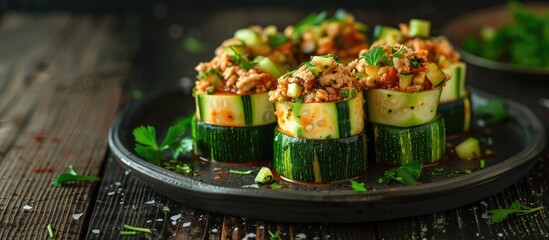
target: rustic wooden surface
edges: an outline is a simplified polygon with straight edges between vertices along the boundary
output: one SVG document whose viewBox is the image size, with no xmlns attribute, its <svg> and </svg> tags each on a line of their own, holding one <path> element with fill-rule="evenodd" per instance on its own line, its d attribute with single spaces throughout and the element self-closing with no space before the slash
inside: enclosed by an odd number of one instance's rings
<svg viewBox="0 0 549 240">
<path fill-rule="evenodd" d="M 154 234 L 140 234 L 123 239 L 270 239 L 269 232 L 279 231 L 283 239 L 549 239 L 549 213 L 547 209 L 533 214 L 514 216 L 499 224 L 494 224 L 482 216 L 489 209 L 506 207 L 517 199 L 531 206 L 549 206 L 548 187 L 549 157 L 546 152 L 528 176 L 498 194 L 456 209 L 429 215 L 378 222 L 347 224 L 313 223 L 274 222 L 221 215 L 193 209 L 163 196 L 146 186 L 130 173 L 121 168 L 108 154 L 107 132 L 118 111 L 137 89 L 146 94 L 158 88 L 185 86 L 184 82 L 194 77 L 193 68 L 197 61 L 208 59 L 214 46 L 236 29 L 252 23 L 267 24 L 266 19 L 275 19 L 275 24 L 294 22 L 303 16 L 299 11 L 285 11 L 284 19 L 267 10 L 245 14 L 239 11 L 203 13 L 190 11 L 185 16 L 169 14 L 168 9 L 156 8 L 144 14 L 128 14 L 112 16 L 97 15 L 5 13 L 0 21 L 0 239 L 48 239 L 47 225 L 52 223 L 57 239 L 118 239 L 123 225 L 127 224 L 155 229 Z M 102 176 L 101 183 L 75 183 L 59 188 L 51 186 L 52 178 L 65 171 L 70 163 L 82 174 Z M 181 46 L 182 39 L 190 36 L 205 40 L 211 51 L 196 55 L 185 51 Z M 365 12 L 359 14 L 367 22 L 382 15 Z M 199 17 L 205 20 L 200 23 L 192 20 Z"/>
</svg>

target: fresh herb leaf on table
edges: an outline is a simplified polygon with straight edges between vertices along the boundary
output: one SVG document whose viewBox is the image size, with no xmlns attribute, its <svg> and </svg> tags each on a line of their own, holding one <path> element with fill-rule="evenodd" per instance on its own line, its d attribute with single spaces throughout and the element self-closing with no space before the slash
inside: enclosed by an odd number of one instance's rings
<svg viewBox="0 0 549 240">
<path fill-rule="evenodd" d="M 385 171 L 383 176 L 378 179 L 378 183 L 388 183 L 394 180 L 403 184 L 410 186 L 416 186 L 417 180 L 421 174 L 422 168 L 422 163 L 414 161 L 408 163 L 407 163 L 398 168 Z"/>
<path fill-rule="evenodd" d="M 182 138 L 185 133 L 191 128 L 193 114 L 190 114 L 178 120 L 175 125 L 169 127 L 166 136 L 158 146 L 156 138 L 156 129 L 152 126 L 139 126 L 133 130 L 133 135 L 136 143 L 135 146 L 135 150 L 139 156 L 143 157 L 153 163 L 158 165 L 167 158 L 164 151 L 168 150 L 172 151 L 172 157 L 176 159 L 180 155 L 191 151 L 193 142 L 192 138 Z"/>
<path fill-rule="evenodd" d="M 350 179 L 352 189 L 356 192 L 367 192 L 367 190 L 363 183 L 357 182 L 359 181 L 351 180 Z"/>
<path fill-rule="evenodd" d="M 63 183 L 70 181 L 99 181 L 101 177 L 95 176 L 86 176 L 78 174 L 74 169 L 72 165 L 69 165 L 69 172 L 67 173 L 62 173 L 58 175 L 58 177 L 53 180 L 52 183 L 53 186 L 58 187 L 62 186 Z"/>
<path fill-rule="evenodd" d="M 509 215 L 515 213 L 518 215 L 522 215 L 530 213 L 544 209 L 544 207 L 542 206 L 534 208 L 529 207 L 521 205 L 521 204 L 518 200 L 514 202 L 513 202 L 511 206 L 507 208 L 503 209 L 494 209 L 487 211 L 489 212 L 491 221 L 495 223 L 499 223 L 506 219 Z"/>
</svg>

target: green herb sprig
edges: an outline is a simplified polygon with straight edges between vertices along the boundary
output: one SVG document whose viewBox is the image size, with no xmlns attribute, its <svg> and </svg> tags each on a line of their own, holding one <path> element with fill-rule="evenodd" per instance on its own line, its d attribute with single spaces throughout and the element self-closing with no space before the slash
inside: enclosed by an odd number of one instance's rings
<svg viewBox="0 0 549 240">
<path fill-rule="evenodd" d="M 363 183 L 361 183 L 355 180 L 350 180 L 351 185 L 352 189 L 356 192 L 367 192 L 367 190 Z"/>
<path fill-rule="evenodd" d="M 394 180 L 403 184 L 410 186 L 414 186 L 417 184 L 417 180 L 421 174 L 423 164 L 415 161 L 411 162 L 407 163 L 398 168 L 385 171 L 383 176 L 378 179 L 378 183 L 388 183 Z"/>
<path fill-rule="evenodd" d="M 172 158 L 177 159 L 180 155 L 191 151 L 194 140 L 189 137 L 183 139 L 183 135 L 190 129 L 193 113 L 178 120 L 175 125 L 169 127 L 166 136 L 160 144 L 157 143 L 156 136 L 156 129 L 152 126 L 139 126 L 132 131 L 136 143 L 135 146 L 135 150 L 138 155 L 155 164 L 160 165 L 167 158 L 164 151 L 172 151 Z"/>
<path fill-rule="evenodd" d="M 248 60 L 246 56 L 242 55 L 235 50 L 231 45 L 230 48 L 234 53 L 234 56 L 232 62 L 234 64 L 239 64 L 240 68 L 242 69 L 249 70 L 254 67 L 257 63 L 251 62 Z"/>
<path fill-rule="evenodd" d="M 69 172 L 67 173 L 62 173 L 57 176 L 52 182 L 52 185 L 56 187 L 60 187 L 63 183 L 71 181 L 100 181 L 100 177 L 96 176 L 89 176 L 81 175 L 75 171 L 72 165 L 69 165 Z"/>
<path fill-rule="evenodd" d="M 393 66 L 393 63 L 385 56 L 386 52 L 382 47 L 378 46 L 371 48 L 369 52 L 367 52 L 363 54 L 361 58 L 363 58 L 366 62 L 368 64 L 372 66 L 375 66 L 382 61 L 385 61 L 389 66 Z"/>
<path fill-rule="evenodd" d="M 534 208 L 529 207 L 521 205 L 521 204 L 518 200 L 514 202 L 513 201 L 512 205 L 507 208 L 503 209 L 494 209 L 487 211 L 489 212 L 491 221 L 495 223 L 499 223 L 506 219 L 510 214 L 513 214 L 522 215 L 530 213 L 544 209 L 544 207 L 542 206 Z"/>
<path fill-rule="evenodd" d="M 274 232 L 272 232 L 269 230 L 268 229 L 269 236 L 270 234 L 271 239 L 280 239 L 280 232 L 278 230 Z"/>
<path fill-rule="evenodd" d="M 47 229 L 48 233 L 50 239 L 55 239 L 55 235 L 53 227 L 51 223 L 47 225 Z"/>
<path fill-rule="evenodd" d="M 293 35 L 294 38 L 299 38 L 304 29 L 305 29 L 312 26 L 318 25 L 323 22 L 326 19 L 327 15 L 327 11 L 323 11 L 319 13 L 313 13 L 309 15 L 301 21 L 295 25 Z"/>
</svg>

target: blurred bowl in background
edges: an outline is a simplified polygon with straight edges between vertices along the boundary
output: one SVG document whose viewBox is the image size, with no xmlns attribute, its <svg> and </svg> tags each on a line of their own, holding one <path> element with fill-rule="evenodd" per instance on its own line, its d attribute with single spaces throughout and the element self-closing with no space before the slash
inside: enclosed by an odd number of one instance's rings
<svg viewBox="0 0 549 240">
<path fill-rule="evenodd" d="M 463 49 L 463 41 L 468 36 L 477 36 L 483 27 L 490 26 L 498 29 L 513 22 L 511 12 L 507 4 L 496 7 L 483 9 L 465 14 L 445 24 L 442 29 L 442 34 L 446 36 L 452 43 L 457 50 L 460 51 L 462 59 L 468 63 L 483 68 L 506 72 L 533 75 L 540 75 L 539 77 L 546 79 L 549 74 L 549 68 L 529 67 L 507 62 L 496 61 L 484 58 L 468 52 Z M 541 14 L 549 12 L 549 3 L 531 3 L 522 5 L 531 11 Z"/>
<path fill-rule="evenodd" d="M 446 36 L 458 51 L 460 52 L 462 60 L 467 63 L 467 84 L 504 97 L 512 98 L 517 101 L 521 102 L 532 109 L 544 123 L 546 129 L 549 129 L 549 69 L 527 67 L 515 64 L 490 60 L 465 51 L 462 46 L 464 40 L 467 36 L 474 35 L 478 35 L 480 29 L 486 26 L 491 26 L 497 29 L 512 22 L 513 21 L 511 12 L 507 5 L 503 5 L 496 7 L 483 9 L 468 13 L 446 23 L 441 30 L 442 34 Z M 530 3 L 522 5 L 536 12 L 543 12 L 549 10 L 549 3 Z"/>
</svg>

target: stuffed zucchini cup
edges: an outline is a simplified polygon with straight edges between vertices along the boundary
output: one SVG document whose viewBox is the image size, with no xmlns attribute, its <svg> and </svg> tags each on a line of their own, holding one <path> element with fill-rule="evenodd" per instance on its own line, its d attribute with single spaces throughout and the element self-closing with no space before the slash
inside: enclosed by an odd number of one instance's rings
<svg viewBox="0 0 549 240">
<path fill-rule="evenodd" d="M 348 68 L 339 62 L 336 56 L 330 55 L 323 56 L 313 56 L 310 61 L 303 64 L 296 70 L 290 72 L 279 78 L 277 88 L 269 93 L 269 100 L 275 104 L 278 125 L 275 131 L 274 144 L 274 156 L 273 167 L 279 175 L 286 179 L 305 182 L 322 183 L 328 183 L 356 177 L 364 173 L 367 167 L 367 157 L 366 136 L 364 132 L 364 118 L 363 105 L 364 101 L 359 82 L 352 76 Z"/>
<path fill-rule="evenodd" d="M 200 63 L 196 68 L 199 75 L 193 92 L 196 105 L 196 113 L 192 131 L 193 137 L 195 139 L 194 154 L 202 159 L 211 161 L 240 163 L 272 160 L 272 141 L 274 128 L 276 124 L 273 104 L 268 101 L 268 91 L 275 87 L 277 78 L 280 72 L 277 67 L 269 58 L 251 54 L 245 44 L 239 42 L 239 45 L 228 45 L 226 41 L 218 50 L 216 56 L 209 62 Z"/>
<path fill-rule="evenodd" d="M 341 9 L 334 13 L 333 18 L 327 18 L 326 12 L 321 12 L 317 14 L 312 14 L 299 23 L 294 26 L 290 26 L 285 29 L 285 34 L 294 44 L 294 50 L 298 59 L 302 61 L 308 61 L 312 55 L 318 55 L 335 54 L 345 64 L 356 58 L 357 54 L 363 49 L 367 47 L 367 41 L 366 34 L 367 26 L 360 22 L 356 21 L 353 15 Z"/>
<path fill-rule="evenodd" d="M 417 52 L 401 44 L 396 44 L 391 46 L 375 46 L 363 53 L 360 58 L 349 64 L 365 89 L 366 109 L 366 118 L 369 123 L 370 143 L 369 149 L 374 151 L 375 161 L 388 164 L 399 165 L 407 163 L 413 160 L 425 163 L 429 163 L 437 161 L 445 155 L 446 142 L 443 117 L 437 116 L 437 109 L 442 88 L 447 78 L 445 74 L 436 63 L 429 62 L 425 52 Z"/>
<path fill-rule="evenodd" d="M 461 134 L 469 130 L 471 126 L 472 109 L 469 95 L 465 87 L 466 73 L 466 64 L 460 60 L 459 54 L 445 37 L 441 36 L 436 37 L 430 36 L 430 22 L 418 19 L 413 19 L 407 24 L 400 24 L 399 29 L 386 26 L 376 25 L 374 32 L 374 37 L 375 41 L 372 46 L 398 43 L 402 43 L 416 51 L 428 51 L 427 57 L 429 61 L 436 63 L 451 79 L 442 90 L 440 101 L 439 112 L 443 115 L 446 125 L 446 130 L 447 136 Z"/>
</svg>

